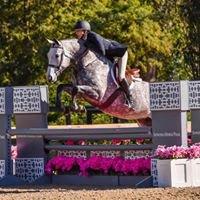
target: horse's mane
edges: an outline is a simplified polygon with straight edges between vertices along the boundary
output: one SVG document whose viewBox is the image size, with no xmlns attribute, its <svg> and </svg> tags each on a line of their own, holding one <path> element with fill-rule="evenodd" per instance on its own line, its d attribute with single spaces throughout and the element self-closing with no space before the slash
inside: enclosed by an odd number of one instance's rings
<svg viewBox="0 0 200 200">
<path fill-rule="evenodd" d="M 77 48 L 79 49 L 80 48 L 80 44 L 79 44 L 77 39 L 73 38 L 75 39 L 67 39 L 61 40 L 61 42 L 64 48 L 69 51 L 69 52 L 74 54 L 75 52 L 76 54 Z"/>
<path fill-rule="evenodd" d="M 65 48 L 72 53 L 75 54 L 78 52 L 76 51 L 80 51 L 80 54 L 84 52 L 86 49 L 85 45 L 84 47 L 84 42 L 83 40 L 79 40 L 75 38 L 71 39 L 67 39 L 61 40 L 62 45 L 63 43 L 64 48 Z M 112 62 L 105 56 L 93 51 L 89 49 L 88 50 L 89 52 L 93 54 L 93 56 L 94 56 L 98 59 L 104 63 L 109 63 L 107 64 L 112 65 Z"/>
</svg>

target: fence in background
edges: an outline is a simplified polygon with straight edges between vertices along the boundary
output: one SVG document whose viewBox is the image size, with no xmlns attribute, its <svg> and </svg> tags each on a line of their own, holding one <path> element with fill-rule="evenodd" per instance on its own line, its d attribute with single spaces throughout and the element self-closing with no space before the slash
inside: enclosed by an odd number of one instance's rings
<svg viewBox="0 0 200 200">
<path fill-rule="evenodd" d="M 195 143 L 200 141 L 200 125 L 199 121 L 200 111 L 200 81 L 178 81 L 176 82 L 160 82 L 150 84 L 150 104 L 152 115 L 152 127 L 148 128 L 133 128 L 129 127 L 111 128 L 87 128 L 89 129 L 73 128 L 70 126 L 66 126 L 66 129 L 48 129 L 47 115 L 49 110 L 48 94 L 48 90 L 47 86 L 35 86 L 13 87 L 0 88 L 0 149 L 0 185 L 27 183 L 43 183 L 47 182 L 47 178 L 44 174 L 44 166 L 47 160 L 47 152 L 50 150 L 64 150 L 76 152 L 86 152 L 82 154 L 88 156 L 95 151 L 103 151 L 114 150 L 119 152 L 124 155 L 130 155 L 131 150 L 133 152 L 131 155 L 135 156 L 134 152 L 143 151 L 151 151 L 159 145 L 187 145 L 187 113 L 190 109 L 192 118 L 192 139 Z M 87 145 L 83 146 L 77 145 L 58 145 L 47 143 L 47 141 L 51 141 L 67 139 L 77 140 L 82 138 L 86 140 L 115 139 L 131 139 L 140 138 L 149 139 L 153 142 L 149 144 L 139 146 L 133 145 L 120 145 L 116 146 L 108 145 Z M 16 136 L 16 141 L 18 152 L 18 157 L 15 161 L 14 166 L 10 157 L 11 136 Z M 11 117 L 15 116 L 16 125 L 16 129 L 11 129 Z M 13 176 L 13 165 L 15 173 Z"/>
</svg>

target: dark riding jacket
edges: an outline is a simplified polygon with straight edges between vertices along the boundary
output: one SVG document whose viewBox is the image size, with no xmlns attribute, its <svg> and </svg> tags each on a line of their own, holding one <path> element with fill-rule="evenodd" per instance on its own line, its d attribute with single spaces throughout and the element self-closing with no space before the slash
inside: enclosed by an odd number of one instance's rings
<svg viewBox="0 0 200 200">
<path fill-rule="evenodd" d="M 112 61 L 114 61 L 114 58 L 117 57 L 122 57 L 127 50 L 127 46 L 119 43 L 118 42 L 113 40 L 109 40 L 104 38 L 100 35 L 94 32 L 90 31 L 88 31 L 86 38 L 83 38 L 83 40 L 85 40 L 84 44 L 88 49 L 93 50 L 93 51 L 105 56 Z"/>
</svg>

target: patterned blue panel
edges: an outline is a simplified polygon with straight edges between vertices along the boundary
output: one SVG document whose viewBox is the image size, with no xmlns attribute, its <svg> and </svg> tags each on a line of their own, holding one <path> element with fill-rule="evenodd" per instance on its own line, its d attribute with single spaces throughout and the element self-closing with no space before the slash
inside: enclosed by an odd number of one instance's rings
<svg viewBox="0 0 200 200">
<path fill-rule="evenodd" d="M 91 151 L 90 153 L 90 157 L 95 156 L 100 156 L 106 158 L 115 158 L 120 156 L 120 151 Z"/>
<path fill-rule="evenodd" d="M 5 88 L 0 88 L 0 114 L 5 114 Z"/>
<path fill-rule="evenodd" d="M 158 186 L 158 176 L 157 163 L 157 159 L 151 159 L 151 174 L 153 178 L 153 186 L 156 187 Z"/>
<path fill-rule="evenodd" d="M 190 109 L 200 109 L 200 81 L 189 81 L 189 105 Z"/>
<path fill-rule="evenodd" d="M 132 150 L 128 151 L 124 151 L 124 158 L 127 159 L 134 159 L 148 156 L 152 156 L 153 155 L 153 151 L 151 150 Z"/>
<path fill-rule="evenodd" d="M 13 112 L 16 113 L 40 113 L 41 111 L 41 101 L 40 88 L 36 86 L 32 86 L 28 87 L 27 86 L 25 87 L 14 87 L 13 96 Z"/>
<path fill-rule="evenodd" d="M 44 175 L 44 159 L 42 158 L 19 158 L 15 159 L 15 172 L 16 176 L 25 181 L 29 182 L 29 183 L 33 182 L 40 177 Z"/>
<path fill-rule="evenodd" d="M 160 82 L 158 83 L 151 83 L 150 86 L 150 108 L 152 111 L 155 110 L 178 110 L 181 108 L 180 101 L 180 83 L 178 82 Z"/>
<path fill-rule="evenodd" d="M 5 175 L 5 160 L 0 160 L 0 179 L 4 177 Z"/>
<path fill-rule="evenodd" d="M 60 150 L 57 152 L 57 153 L 58 156 L 62 156 L 60 155 L 68 157 L 81 158 L 87 158 L 87 152 L 85 151 L 76 151 L 62 150 L 64 151 Z"/>
</svg>

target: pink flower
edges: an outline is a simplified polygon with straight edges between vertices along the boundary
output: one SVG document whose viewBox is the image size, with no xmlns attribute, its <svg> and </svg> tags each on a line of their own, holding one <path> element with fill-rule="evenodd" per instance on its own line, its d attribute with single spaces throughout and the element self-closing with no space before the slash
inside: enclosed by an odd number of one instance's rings
<svg viewBox="0 0 200 200">
<path fill-rule="evenodd" d="M 188 153 L 188 157 L 192 159 L 193 158 L 200 158 L 200 147 L 199 143 L 192 145 L 189 149 Z"/>
<path fill-rule="evenodd" d="M 77 162 L 80 170 L 79 175 L 86 176 L 90 175 L 89 174 L 88 172 L 89 164 L 86 159 L 79 158 L 78 160 L 77 158 Z"/>
<path fill-rule="evenodd" d="M 78 143 L 78 145 L 86 145 L 87 143 L 87 141 L 83 140 L 79 140 Z"/>
<path fill-rule="evenodd" d="M 76 165 L 76 158 L 70 157 L 68 158 L 67 158 L 63 160 L 61 170 L 64 172 L 70 171 L 73 167 L 74 166 Z"/>
<path fill-rule="evenodd" d="M 111 158 L 103 158 L 101 162 L 101 168 L 106 175 L 112 167 L 113 159 Z"/>
<path fill-rule="evenodd" d="M 123 175 L 131 174 L 135 175 L 142 174 L 147 175 L 145 174 L 150 174 L 150 158 L 139 158 L 131 160 L 126 160 L 122 158 L 118 157 L 114 158 L 106 158 L 98 156 L 94 156 L 87 159 L 78 158 L 74 158 L 61 156 L 56 156 L 48 161 L 48 162 L 45 166 L 45 172 L 49 175 L 53 173 L 55 172 L 53 171 L 60 172 L 69 172 L 74 168 L 72 167 L 78 166 L 79 172 L 78 170 L 78 174 L 84 176 L 88 176 L 91 170 L 93 170 L 100 173 L 108 174 L 109 170 L 111 170 L 117 174 L 125 174 Z"/>
<path fill-rule="evenodd" d="M 115 145 L 121 145 L 122 141 L 121 139 L 112 139 L 112 144 Z"/>
<path fill-rule="evenodd" d="M 140 138 L 137 138 L 136 140 L 136 144 L 138 144 L 139 145 L 144 143 L 144 139 Z"/>
<path fill-rule="evenodd" d="M 123 139 L 123 144 L 126 144 L 124 145 L 130 144 L 131 140 L 132 139 L 125 139 L 124 141 Z"/>
<path fill-rule="evenodd" d="M 200 147 L 199 143 L 198 143 L 189 147 L 175 146 L 175 145 L 170 147 L 160 146 L 159 145 L 154 154 L 155 159 L 156 158 L 163 159 L 170 159 L 187 158 L 191 159 L 196 158 L 200 158 Z"/>
<path fill-rule="evenodd" d="M 122 168 L 123 162 L 122 158 L 118 158 L 120 157 L 116 158 L 113 159 L 112 168 L 115 172 L 122 172 Z"/>
<path fill-rule="evenodd" d="M 74 145 L 74 141 L 69 139 L 67 140 L 66 140 L 64 144 L 67 145 Z"/>
<path fill-rule="evenodd" d="M 11 149 L 11 159 L 16 159 L 17 157 L 17 146 L 13 146 L 12 144 Z"/>
</svg>

